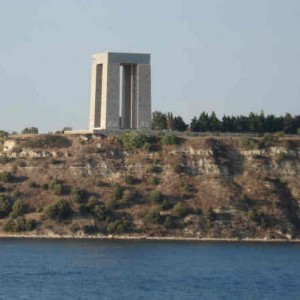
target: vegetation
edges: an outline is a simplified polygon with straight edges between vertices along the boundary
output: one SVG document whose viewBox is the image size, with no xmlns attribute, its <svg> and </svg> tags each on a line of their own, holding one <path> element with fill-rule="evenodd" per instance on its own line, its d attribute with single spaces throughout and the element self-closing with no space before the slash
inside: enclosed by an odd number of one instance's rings
<svg viewBox="0 0 300 300">
<path fill-rule="evenodd" d="M 272 133 L 279 132 L 283 132 L 286 134 L 297 134 L 300 127 L 300 115 L 293 116 L 288 113 L 283 116 L 266 115 L 262 112 L 259 114 L 251 113 L 247 116 L 230 116 L 224 115 L 220 120 L 214 111 L 210 115 L 204 111 L 198 117 L 194 117 L 191 121 L 189 125 L 185 124 L 180 116 L 174 117 L 172 113 L 167 114 L 157 111 L 153 113 L 152 122 L 152 128 L 156 130 L 170 130 L 185 131 L 188 129 L 193 132 L 238 132 L 247 133 L 251 132 L 255 133 L 266 132 Z"/>
<path fill-rule="evenodd" d="M 31 127 L 23 129 L 21 133 L 24 134 L 37 134 L 39 133 L 38 128 L 34 127 Z"/>
<path fill-rule="evenodd" d="M 44 135 L 29 139 L 28 139 L 24 142 L 23 146 L 29 148 L 50 148 L 48 147 L 57 148 L 66 148 L 71 147 L 72 143 L 66 136 L 47 134 L 49 135 Z"/>
<path fill-rule="evenodd" d="M 131 132 L 127 133 L 122 133 L 119 137 L 119 141 L 123 146 L 124 148 L 129 150 L 130 149 L 144 148 L 149 146 L 149 143 L 147 137 L 143 134 L 136 132 Z"/>
<path fill-rule="evenodd" d="M 45 207 L 43 215 L 45 219 L 49 219 L 59 221 L 65 220 L 70 218 L 72 214 L 72 210 L 69 204 L 66 200 L 59 200 L 53 204 Z"/>
<path fill-rule="evenodd" d="M 149 201 L 153 203 L 161 203 L 163 200 L 163 196 L 162 192 L 158 190 L 155 190 L 151 192 L 149 196 Z"/>
<path fill-rule="evenodd" d="M 12 203 L 11 202 L 8 198 L 3 195 L 0 195 L 0 218 L 2 218 L 8 216 L 11 211 L 12 207 Z"/>
<path fill-rule="evenodd" d="M 0 172 L 0 182 L 6 182 L 4 183 L 11 182 L 13 178 L 13 177 L 11 173 L 10 172 L 2 171 L 4 172 Z"/>
<path fill-rule="evenodd" d="M 6 221 L 3 226 L 3 230 L 7 232 L 12 232 L 17 233 L 21 232 L 32 231 L 37 227 L 37 223 L 35 220 L 31 219 L 26 219 L 23 217 L 19 217 L 15 219 L 11 219 L 11 218 Z"/>
<path fill-rule="evenodd" d="M 17 200 L 17 202 L 16 200 L 12 206 L 12 210 L 9 215 L 12 218 L 16 218 L 22 216 L 26 213 L 26 205 L 24 205 L 24 204 L 21 200 Z"/>
<path fill-rule="evenodd" d="M 168 135 L 163 135 L 161 138 L 161 143 L 164 145 L 174 145 L 178 144 L 180 140 L 176 135 L 172 134 L 166 134 Z"/>
</svg>

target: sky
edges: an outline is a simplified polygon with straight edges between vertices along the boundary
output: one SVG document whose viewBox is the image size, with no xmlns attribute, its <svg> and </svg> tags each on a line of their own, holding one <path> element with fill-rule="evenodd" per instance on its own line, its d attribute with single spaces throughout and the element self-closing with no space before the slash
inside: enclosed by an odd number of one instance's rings
<svg viewBox="0 0 300 300">
<path fill-rule="evenodd" d="M 262 111 L 278 115 L 287 113 L 300 114 L 300 0 L 137 0 L 0 0 L 0 130 L 19 131 L 26 127 L 36 126 L 42 132 L 55 131 L 69 125 L 74 129 L 86 129 L 88 124 L 92 54 L 106 51 L 151 53 L 152 77 L 152 109 L 181 115 L 188 122 L 203 111 L 215 111 L 220 118 L 224 114 L 236 115 Z"/>
</svg>

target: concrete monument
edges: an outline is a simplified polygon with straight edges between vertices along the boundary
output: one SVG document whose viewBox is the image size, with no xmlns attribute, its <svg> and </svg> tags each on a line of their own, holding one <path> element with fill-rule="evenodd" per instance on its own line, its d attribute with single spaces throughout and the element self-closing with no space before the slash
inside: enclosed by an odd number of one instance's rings
<svg viewBox="0 0 300 300">
<path fill-rule="evenodd" d="M 108 130 L 131 129 L 150 129 L 151 125 L 151 77 L 150 54 L 122 53 L 105 52 L 100 54 L 93 55 L 91 87 L 89 130 Z"/>
</svg>

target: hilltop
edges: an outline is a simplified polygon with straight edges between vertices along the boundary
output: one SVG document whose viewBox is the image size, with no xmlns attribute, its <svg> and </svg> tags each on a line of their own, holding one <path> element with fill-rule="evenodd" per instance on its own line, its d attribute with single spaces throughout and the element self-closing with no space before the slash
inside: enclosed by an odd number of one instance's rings
<svg viewBox="0 0 300 300">
<path fill-rule="evenodd" d="M 46 135 L 17 135 L 7 137 L 0 146 L 0 227 L 3 235 L 24 232 L 36 236 L 71 235 L 75 237 L 90 235 L 103 236 L 112 235 L 194 238 L 253 239 L 300 239 L 299 205 L 300 197 L 300 138 L 269 135 L 262 137 L 226 137 L 222 136 L 178 137 L 172 135 L 158 136 L 149 136 L 136 133 L 130 133 L 119 136 L 50 134 Z"/>
</svg>

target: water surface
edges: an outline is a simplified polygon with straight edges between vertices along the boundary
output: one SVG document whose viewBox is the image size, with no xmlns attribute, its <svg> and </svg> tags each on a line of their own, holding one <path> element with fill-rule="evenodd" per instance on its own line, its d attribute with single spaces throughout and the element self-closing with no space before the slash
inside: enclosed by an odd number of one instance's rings
<svg viewBox="0 0 300 300">
<path fill-rule="evenodd" d="M 300 299 L 300 244 L 264 244 L 175 242 L 133 241 L 66 240 L 0 239 L 0 299 L 161 299 Z"/>
</svg>

